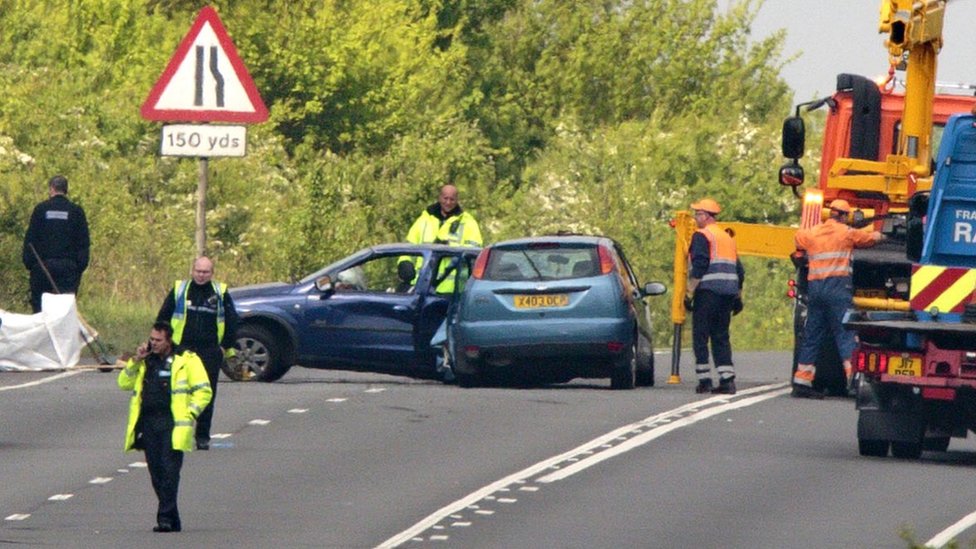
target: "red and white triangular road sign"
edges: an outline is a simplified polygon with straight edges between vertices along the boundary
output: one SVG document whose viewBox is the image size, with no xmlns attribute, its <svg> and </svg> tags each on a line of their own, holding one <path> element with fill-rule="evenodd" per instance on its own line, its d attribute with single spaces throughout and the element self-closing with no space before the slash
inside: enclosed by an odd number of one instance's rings
<svg viewBox="0 0 976 549">
<path fill-rule="evenodd" d="M 215 10 L 208 6 L 202 9 L 141 108 L 142 118 L 155 121 L 219 122 L 252 123 L 268 120 L 268 112 L 251 77 L 247 71 Z"/>
</svg>

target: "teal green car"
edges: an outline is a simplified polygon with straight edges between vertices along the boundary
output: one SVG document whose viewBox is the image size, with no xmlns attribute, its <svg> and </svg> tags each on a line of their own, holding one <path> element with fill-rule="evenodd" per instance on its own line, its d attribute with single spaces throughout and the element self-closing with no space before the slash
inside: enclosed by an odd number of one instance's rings
<svg viewBox="0 0 976 549">
<path fill-rule="evenodd" d="M 460 387 L 476 387 L 489 381 L 526 380 L 561 384 L 575 378 L 609 378 L 613 390 L 654 385 L 654 363 L 650 309 L 646 298 L 666 293 L 665 285 L 656 281 L 641 286 L 618 242 L 603 236 L 560 235 L 509 240 L 482 249 L 467 279 L 457 281 L 463 288 L 448 314 L 443 341 L 444 361 L 449 363 Z"/>
</svg>

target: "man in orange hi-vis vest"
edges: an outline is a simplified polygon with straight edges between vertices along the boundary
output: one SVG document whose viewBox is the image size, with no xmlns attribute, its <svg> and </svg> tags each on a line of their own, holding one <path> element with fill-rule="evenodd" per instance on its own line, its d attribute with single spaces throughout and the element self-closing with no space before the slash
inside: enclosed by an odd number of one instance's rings
<svg viewBox="0 0 976 549">
<path fill-rule="evenodd" d="M 851 210 L 849 203 L 841 198 L 831 201 L 829 218 L 822 223 L 796 233 L 795 240 L 797 249 L 806 251 L 808 263 L 808 303 L 807 316 L 803 337 L 798 353 L 798 366 L 793 378 L 792 397 L 822 399 L 824 395 L 812 387 L 815 374 L 815 363 L 820 347 L 828 336 L 832 338 L 843 361 L 845 372 L 849 383 L 852 375 L 851 357 L 855 346 L 854 334 L 843 328 L 842 322 L 845 313 L 852 306 L 853 294 L 851 261 L 854 248 L 870 247 L 885 238 L 882 233 L 876 231 L 868 232 L 854 229 L 846 224 Z"/>
<path fill-rule="evenodd" d="M 742 310 L 741 290 L 745 272 L 738 258 L 735 243 L 731 236 L 716 225 L 716 217 L 722 209 L 714 199 L 705 198 L 691 205 L 698 229 L 692 237 L 689 250 L 691 268 L 685 301 L 686 308 L 693 311 L 692 320 L 693 347 L 696 363 L 697 393 L 736 394 L 735 375 L 729 331 L 731 316 Z M 719 379 L 719 386 L 713 389 L 709 359 L 709 341 L 715 366 Z"/>
</svg>

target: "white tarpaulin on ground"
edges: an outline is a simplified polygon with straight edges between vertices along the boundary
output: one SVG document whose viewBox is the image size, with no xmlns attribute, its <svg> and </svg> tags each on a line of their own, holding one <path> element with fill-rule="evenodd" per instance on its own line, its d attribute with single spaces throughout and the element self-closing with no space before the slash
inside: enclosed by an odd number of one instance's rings
<svg viewBox="0 0 976 549">
<path fill-rule="evenodd" d="M 83 342 L 74 294 L 42 294 L 42 312 L 31 315 L 10 313 L 0 309 L 0 370 L 35 370 L 64 369 L 76 366 L 79 361 Z"/>
</svg>

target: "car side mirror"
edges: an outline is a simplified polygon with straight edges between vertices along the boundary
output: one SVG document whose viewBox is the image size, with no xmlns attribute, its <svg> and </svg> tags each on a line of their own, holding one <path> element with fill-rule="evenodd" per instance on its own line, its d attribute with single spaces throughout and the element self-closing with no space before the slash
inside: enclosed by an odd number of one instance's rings
<svg viewBox="0 0 976 549">
<path fill-rule="evenodd" d="M 667 288 L 663 283 L 657 282 L 651 282 L 644 285 L 643 294 L 646 296 L 651 296 L 662 295 L 666 292 Z"/>
<path fill-rule="evenodd" d="M 326 276 L 321 277 L 315 281 L 315 287 L 318 291 L 323 292 L 321 298 L 325 299 L 324 298 L 332 294 L 335 290 L 333 282 L 330 276 L 326 275 Z"/>
</svg>

